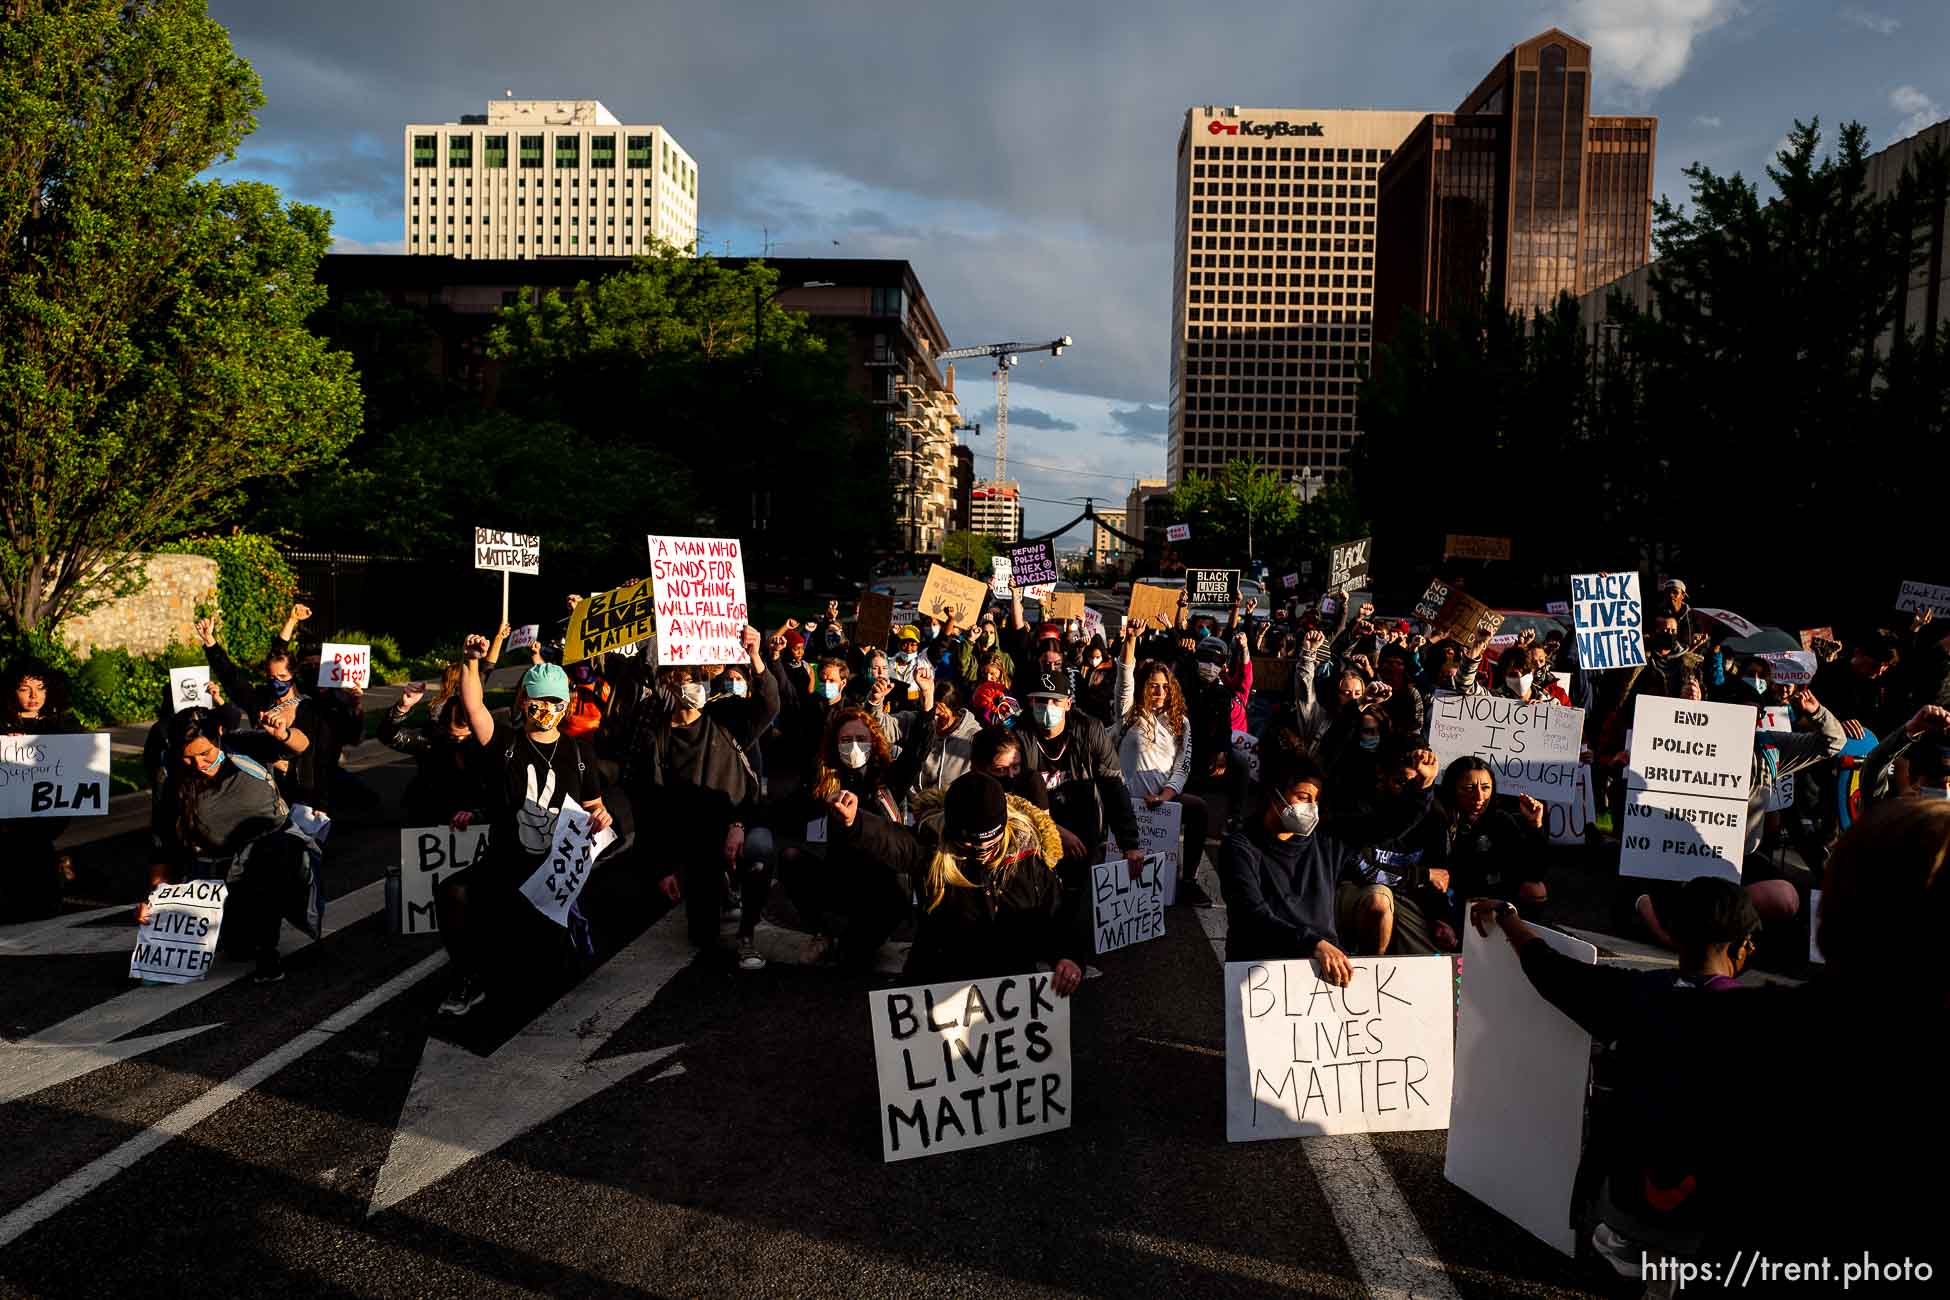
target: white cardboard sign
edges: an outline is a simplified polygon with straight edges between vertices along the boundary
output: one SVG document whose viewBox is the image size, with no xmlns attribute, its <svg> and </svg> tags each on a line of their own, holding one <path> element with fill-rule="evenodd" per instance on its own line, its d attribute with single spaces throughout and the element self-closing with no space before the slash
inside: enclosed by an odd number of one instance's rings
<svg viewBox="0 0 1950 1300">
<path fill-rule="evenodd" d="M 1234 756 L 1243 758 L 1246 763 L 1250 779 L 1256 782 L 1261 779 L 1261 759 L 1259 751 L 1259 740 L 1248 731 L 1235 730 L 1231 731 L 1231 749 Z"/>
<path fill-rule="evenodd" d="M 1757 707 L 1756 730 L 1763 732 L 1791 732 L 1793 728 L 1793 709 L 1791 705 L 1769 705 Z"/>
<path fill-rule="evenodd" d="M 1576 1235 L 1570 1225 L 1569 1208 L 1581 1151 L 1591 1045 L 1590 1036 L 1538 994 L 1525 975 L 1516 951 L 1496 928 L 1486 939 L 1466 924 L 1462 959 L 1461 1002 L 1457 1032 L 1454 1097 L 1444 1170 L 1447 1179 L 1568 1256 L 1575 1253 Z M 1585 965 L 1596 964 L 1595 946 L 1542 927 L 1531 927 L 1547 945 Z"/>
<path fill-rule="evenodd" d="M 1577 768 L 1570 799 L 1559 802 L 1545 802 L 1546 824 L 1552 845 L 1565 846 L 1583 845 L 1586 841 L 1586 829 L 1597 818 L 1589 764 L 1580 763 Z"/>
<path fill-rule="evenodd" d="M 1430 700 L 1429 737 L 1439 764 L 1444 770 L 1456 758 L 1473 755 L 1483 757 L 1495 770 L 1497 792 L 1510 795 L 1527 794 L 1544 802 L 1567 802 L 1572 796 L 1580 759 L 1585 711 L 1553 703 L 1527 703 L 1503 696 L 1450 694 Z"/>
<path fill-rule="evenodd" d="M 1005 555 L 996 555 L 991 558 L 991 573 L 990 588 L 992 596 L 998 601 L 1007 601 L 1010 597 L 1011 591 L 1012 563 L 1010 557 Z"/>
<path fill-rule="evenodd" d="M 321 646 L 317 686 L 322 689 L 354 686 L 363 689 L 370 685 L 371 654 L 369 645 L 326 643 Z"/>
<path fill-rule="evenodd" d="M 1442 1129 L 1450 1125 L 1455 1018 L 1451 959 L 1445 956 L 1351 959 L 1354 975 L 1345 990 L 1324 982 L 1311 959 L 1226 963 L 1226 1109 L 1229 1142 L 1350 1133 Z"/>
<path fill-rule="evenodd" d="M 107 811 L 111 745 L 110 735 L 103 733 L 60 735 L 26 734 L 0 735 L 0 819 L 105 815 Z"/>
<path fill-rule="evenodd" d="M 157 884 L 149 894 L 150 916 L 139 928 L 128 971 L 131 979 L 165 983 L 186 983 L 205 978 L 215 955 L 228 886 L 221 880 L 198 880 L 177 884 Z"/>
<path fill-rule="evenodd" d="M 1174 801 L 1167 801 L 1154 808 L 1147 806 L 1142 798 L 1133 798 L 1132 804 L 1139 831 L 1139 846 L 1148 856 L 1157 855 L 1162 859 L 1161 876 L 1164 882 L 1164 902 L 1166 906 L 1175 905 L 1178 879 L 1181 866 L 1182 820 L 1182 806 Z"/>
<path fill-rule="evenodd" d="M 1029 974 L 876 991 L 868 995 L 878 1077 L 884 1161 L 891 1162 L 994 1144 L 1070 1127 L 1073 1108 L 1070 999 L 1056 995 L 1050 973 Z"/>
<path fill-rule="evenodd" d="M 540 536 L 476 527 L 474 531 L 475 569 L 539 575 Z"/>
<path fill-rule="evenodd" d="M 1166 872 L 1175 872 L 1175 854 L 1169 866 L 1161 855 L 1146 854 L 1139 878 L 1132 880 L 1127 861 L 1120 855 L 1093 866 L 1091 888 L 1095 950 L 1099 955 L 1140 942 L 1165 936 Z"/>
<path fill-rule="evenodd" d="M 568 913 L 588 880 L 594 860 L 616 837 L 614 828 L 592 833 L 590 814 L 572 797 L 565 797 L 557 817 L 553 841 L 547 856 L 523 885 L 521 892 L 544 916 L 564 927 L 568 926 Z"/>
<path fill-rule="evenodd" d="M 195 707 L 213 707 L 214 703 L 207 689 L 211 679 L 211 669 L 205 665 L 169 669 L 172 713 Z"/>
<path fill-rule="evenodd" d="M 1166 534 L 1167 541 L 1176 542 L 1188 540 L 1192 534 L 1188 524 L 1167 525 Z"/>
<path fill-rule="evenodd" d="M 505 647 L 511 650 L 527 648 L 535 644 L 540 638 L 540 626 L 536 624 L 513 627 Z"/>
<path fill-rule="evenodd" d="M 1771 664 L 1773 681 L 1777 684 L 1792 685 L 1804 685 L 1812 682 L 1819 665 L 1818 657 L 1810 650 L 1768 652 L 1760 656 Z"/>
<path fill-rule="evenodd" d="M 483 859 L 488 845 L 488 825 L 480 823 L 458 831 L 447 825 L 400 829 L 400 901 L 399 934 L 437 933 L 438 921 L 435 901 L 441 881 Z"/>
<path fill-rule="evenodd" d="M 1621 833 L 1620 875 L 1681 881 L 1708 874 L 1739 880 L 1743 859 L 1755 737 L 1756 707 L 1641 695 L 1636 704 L 1629 753 L 1625 818 Z"/>
<path fill-rule="evenodd" d="M 1638 572 L 1598 573 L 1573 576 L 1571 606 L 1580 665 L 1586 672 L 1638 666 L 1646 663 L 1643 641 L 1643 609 Z"/>
<path fill-rule="evenodd" d="M 1930 584 L 1906 580 L 1901 583 L 1896 609 L 1906 612 L 1915 612 L 1926 609 L 1932 610 L 1939 615 L 1950 615 L 1950 586 Z"/>
<path fill-rule="evenodd" d="M 1758 635 L 1762 629 L 1757 625 L 1732 611 L 1695 606 L 1695 612 L 1712 619 L 1726 628 L 1736 637 L 1746 638 Z"/>
<path fill-rule="evenodd" d="M 743 632 L 749 621 L 741 542 L 736 539 L 705 538 L 650 535 L 648 543 L 661 666 L 737 663 L 748 659 L 742 643 Z"/>
</svg>

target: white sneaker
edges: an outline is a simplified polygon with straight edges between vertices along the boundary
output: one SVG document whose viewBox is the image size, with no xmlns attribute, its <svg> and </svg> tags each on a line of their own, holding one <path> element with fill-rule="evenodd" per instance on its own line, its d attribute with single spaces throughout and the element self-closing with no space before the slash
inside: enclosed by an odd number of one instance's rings
<svg viewBox="0 0 1950 1300">
<path fill-rule="evenodd" d="M 768 962 L 758 951 L 754 936 L 741 936 L 738 941 L 738 966 L 741 971 L 757 971 L 765 968 Z"/>
<path fill-rule="evenodd" d="M 465 1016 L 485 999 L 485 991 L 478 981 L 471 978 L 462 978 L 452 989 L 439 1006 L 438 1013 L 443 1016 Z"/>
</svg>

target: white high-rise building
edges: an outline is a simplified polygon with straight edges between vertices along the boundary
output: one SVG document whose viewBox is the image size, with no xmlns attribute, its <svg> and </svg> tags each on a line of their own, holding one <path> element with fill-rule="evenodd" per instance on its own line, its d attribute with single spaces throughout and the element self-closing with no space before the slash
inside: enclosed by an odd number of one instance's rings
<svg viewBox="0 0 1950 1300">
<path fill-rule="evenodd" d="M 689 252 L 695 246 L 698 178 L 695 162 L 661 125 L 626 126 L 596 100 L 509 100 L 490 101 L 486 114 L 464 116 L 459 123 L 409 125 L 405 128 L 404 189 L 404 251 L 471 258 L 630 256 L 650 251 L 658 241 Z"/>
<path fill-rule="evenodd" d="M 1023 510 L 1020 500 L 1020 484 L 1016 481 L 981 480 L 975 485 L 971 494 L 970 526 L 972 531 L 1000 543 L 1011 544 L 1021 541 L 1023 536 Z"/>
</svg>

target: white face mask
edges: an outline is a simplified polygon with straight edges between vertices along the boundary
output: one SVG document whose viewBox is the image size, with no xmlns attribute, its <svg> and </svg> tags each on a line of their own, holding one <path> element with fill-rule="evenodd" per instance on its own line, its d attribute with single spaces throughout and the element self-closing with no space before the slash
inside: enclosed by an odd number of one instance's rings
<svg viewBox="0 0 1950 1300">
<path fill-rule="evenodd" d="M 857 769 L 863 768 L 867 763 L 870 750 L 869 742 L 861 741 L 841 741 L 838 746 L 838 752 L 841 763 L 848 768 Z"/>
<path fill-rule="evenodd" d="M 680 686 L 678 694 L 684 708 L 694 710 L 701 709 L 705 704 L 708 690 L 704 684 L 692 682 Z"/>
<path fill-rule="evenodd" d="M 729 680 L 727 688 L 730 694 L 739 697 L 747 696 L 747 683 L 742 678 L 733 678 Z"/>
<path fill-rule="evenodd" d="M 1513 693 L 1520 696 L 1527 695 L 1531 688 L 1535 676 L 1531 672 L 1506 678 L 1506 683 Z"/>
<path fill-rule="evenodd" d="M 1199 663 L 1196 669 L 1197 675 L 1202 682 L 1210 683 L 1218 681 L 1222 671 L 1220 665 L 1209 663 Z"/>
<path fill-rule="evenodd" d="M 1918 797 L 1930 799 L 1950 800 L 1950 788 L 1920 785 L 1915 787 Z"/>
<path fill-rule="evenodd" d="M 1303 803 L 1285 805 L 1281 811 L 1280 819 L 1283 829 L 1299 836 L 1306 837 L 1312 834 L 1318 822 L 1319 812 L 1317 804 L 1307 802 Z"/>
</svg>

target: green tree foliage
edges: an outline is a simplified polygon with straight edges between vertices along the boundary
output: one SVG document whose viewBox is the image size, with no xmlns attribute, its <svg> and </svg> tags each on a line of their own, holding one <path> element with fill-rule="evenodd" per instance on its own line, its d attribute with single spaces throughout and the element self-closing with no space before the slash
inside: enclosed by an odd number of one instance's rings
<svg viewBox="0 0 1950 1300">
<path fill-rule="evenodd" d="M 996 548 L 992 539 L 971 531 L 953 531 L 944 536 L 942 548 L 942 562 L 945 566 L 971 576 L 979 576 L 986 581 L 990 575 Z"/>
<path fill-rule="evenodd" d="M 1275 579 L 1298 568 L 1303 561 L 1323 562 L 1330 546 L 1367 534 L 1367 526 L 1359 501 L 1348 483 L 1332 481 L 1313 494 L 1311 502 L 1301 502 L 1297 485 L 1257 462 L 1235 457 L 1215 475 L 1189 474 L 1147 517 L 1147 523 L 1188 523 L 1192 534 L 1189 540 L 1172 546 L 1187 566 L 1243 567 L 1248 555 L 1248 523 L 1251 531 L 1251 553 Z"/>
<path fill-rule="evenodd" d="M 304 321 L 324 298 L 312 275 L 329 242 L 329 216 L 318 208 L 283 204 L 268 185 L 197 180 L 198 173 L 233 154 L 261 100 L 257 78 L 198 0 L 15 0 L 0 28 L 0 426 L 8 473 L 0 481 L 0 607 L 16 629 L 50 625 L 131 586 L 140 555 L 157 541 L 215 521 L 236 508 L 244 484 L 334 459 L 360 428 L 360 395 L 350 360 L 307 331 Z"/>
<path fill-rule="evenodd" d="M 221 639 L 227 651 L 242 665 L 262 661 L 298 594 L 298 582 L 294 572 L 268 536 L 238 532 L 225 535 L 191 539 L 170 544 L 173 551 L 210 557 L 218 564 L 217 612 L 220 616 Z M 212 612 L 199 608 L 198 616 Z"/>
</svg>

